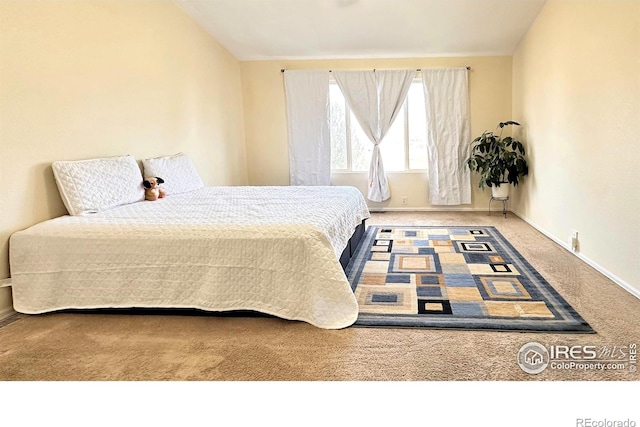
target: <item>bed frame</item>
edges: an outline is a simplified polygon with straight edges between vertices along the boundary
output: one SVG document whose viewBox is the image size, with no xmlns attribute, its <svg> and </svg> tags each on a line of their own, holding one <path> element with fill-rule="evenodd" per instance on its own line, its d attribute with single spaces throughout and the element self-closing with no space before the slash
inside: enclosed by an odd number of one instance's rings
<svg viewBox="0 0 640 427">
<path fill-rule="evenodd" d="M 365 231 L 366 227 L 365 222 L 367 220 L 362 220 L 361 224 L 358 225 L 353 233 L 339 259 L 342 268 L 346 271 L 347 266 L 355 253 L 361 241 Z"/>
</svg>

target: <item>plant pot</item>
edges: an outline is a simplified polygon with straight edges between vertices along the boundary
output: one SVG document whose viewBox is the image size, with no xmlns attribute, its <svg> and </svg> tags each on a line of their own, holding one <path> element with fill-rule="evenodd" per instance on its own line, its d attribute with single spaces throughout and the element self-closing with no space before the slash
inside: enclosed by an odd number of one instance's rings
<svg viewBox="0 0 640 427">
<path fill-rule="evenodd" d="M 491 187 L 492 193 L 492 197 L 498 199 L 504 199 L 509 197 L 509 193 L 510 185 L 507 183 L 502 183 L 501 185 L 497 186 L 493 186 Z"/>
</svg>

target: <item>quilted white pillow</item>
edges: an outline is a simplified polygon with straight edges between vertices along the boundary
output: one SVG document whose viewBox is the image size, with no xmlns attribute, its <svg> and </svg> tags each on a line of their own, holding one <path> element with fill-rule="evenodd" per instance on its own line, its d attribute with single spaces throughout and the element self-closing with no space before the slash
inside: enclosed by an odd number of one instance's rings
<svg viewBox="0 0 640 427">
<path fill-rule="evenodd" d="M 162 157 L 145 159 L 142 162 L 145 177 L 161 177 L 164 181 L 162 187 L 166 190 L 167 195 L 178 194 L 195 190 L 205 186 L 194 165 L 188 156 L 183 153 L 179 153 L 174 155 Z"/>
<path fill-rule="evenodd" d="M 59 161 L 53 162 L 52 166 L 57 185 L 63 201 L 70 215 L 80 215 L 98 212 L 121 205 L 142 201 L 145 197 L 141 171 L 134 157 L 129 155 L 124 156 L 74 161 Z"/>
</svg>

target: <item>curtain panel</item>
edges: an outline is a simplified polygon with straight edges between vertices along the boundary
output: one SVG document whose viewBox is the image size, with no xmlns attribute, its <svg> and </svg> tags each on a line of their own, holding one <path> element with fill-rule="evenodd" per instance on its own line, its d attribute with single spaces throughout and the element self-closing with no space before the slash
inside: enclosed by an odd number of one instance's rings
<svg viewBox="0 0 640 427">
<path fill-rule="evenodd" d="M 291 71 L 287 70 L 284 74 L 286 105 L 288 125 L 288 133 L 290 176 L 290 185 L 330 185 L 331 169 L 331 152 L 330 131 L 328 119 L 329 115 L 329 71 Z"/>
<path fill-rule="evenodd" d="M 416 71 L 410 70 L 335 71 L 332 73 L 344 96 L 349 107 L 366 135 L 374 145 L 369 171 L 368 190 L 367 199 L 378 202 L 384 201 L 390 198 L 390 191 L 381 155 L 379 146 L 396 118 L 405 100 Z"/>
<path fill-rule="evenodd" d="M 422 70 L 422 79 L 426 102 L 428 165 L 429 171 L 429 195 L 430 203 L 434 205 L 450 205 L 471 204 L 470 171 L 465 162 L 470 152 L 470 121 L 468 87 L 468 73 L 466 68 L 444 69 Z"/>
</svg>

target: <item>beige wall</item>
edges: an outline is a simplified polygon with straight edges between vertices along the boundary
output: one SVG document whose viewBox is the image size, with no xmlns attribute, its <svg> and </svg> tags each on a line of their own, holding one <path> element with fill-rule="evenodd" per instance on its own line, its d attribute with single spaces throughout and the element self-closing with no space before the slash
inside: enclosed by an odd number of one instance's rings
<svg viewBox="0 0 640 427">
<path fill-rule="evenodd" d="M 0 3 L 0 279 L 8 277 L 8 240 L 11 233 L 47 219 L 66 213 L 55 185 L 50 165 L 53 160 L 69 160 L 126 154 L 134 155 L 138 159 L 184 151 L 192 157 L 206 184 L 247 184 L 240 68 L 239 62 L 209 36 L 201 27 L 169 1 L 101 2 L 12 1 Z M 0 312 L 10 306 L 9 289 L 0 289 Z"/>
<path fill-rule="evenodd" d="M 511 114 L 511 57 L 467 57 L 461 58 L 365 59 L 343 60 L 275 61 L 241 62 L 245 113 L 245 125 L 249 182 L 253 185 L 289 185 L 289 167 L 286 112 L 282 69 L 362 69 L 427 68 L 471 66 L 470 80 L 471 130 L 473 138 L 488 129 L 494 129 L 498 122 L 512 119 Z M 432 208 L 427 198 L 427 179 L 425 174 L 411 173 L 388 173 L 392 197 L 384 203 L 368 202 L 372 208 Z M 366 173 L 333 174 L 331 183 L 339 185 L 354 185 L 366 194 Z M 488 209 L 489 191 L 483 192 L 477 188 L 477 176 L 472 176 L 472 205 L 462 207 Z M 409 197 L 407 206 L 401 206 L 402 195 Z"/>
<path fill-rule="evenodd" d="M 513 60 L 514 87 L 513 98 L 514 117 L 521 119 L 525 125 L 523 135 L 529 146 L 531 176 L 524 184 L 514 208 L 517 213 L 560 242 L 566 242 L 572 230 L 579 231 L 580 255 L 639 294 L 640 287 L 640 1 L 548 1 L 515 53 Z"/>
</svg>

